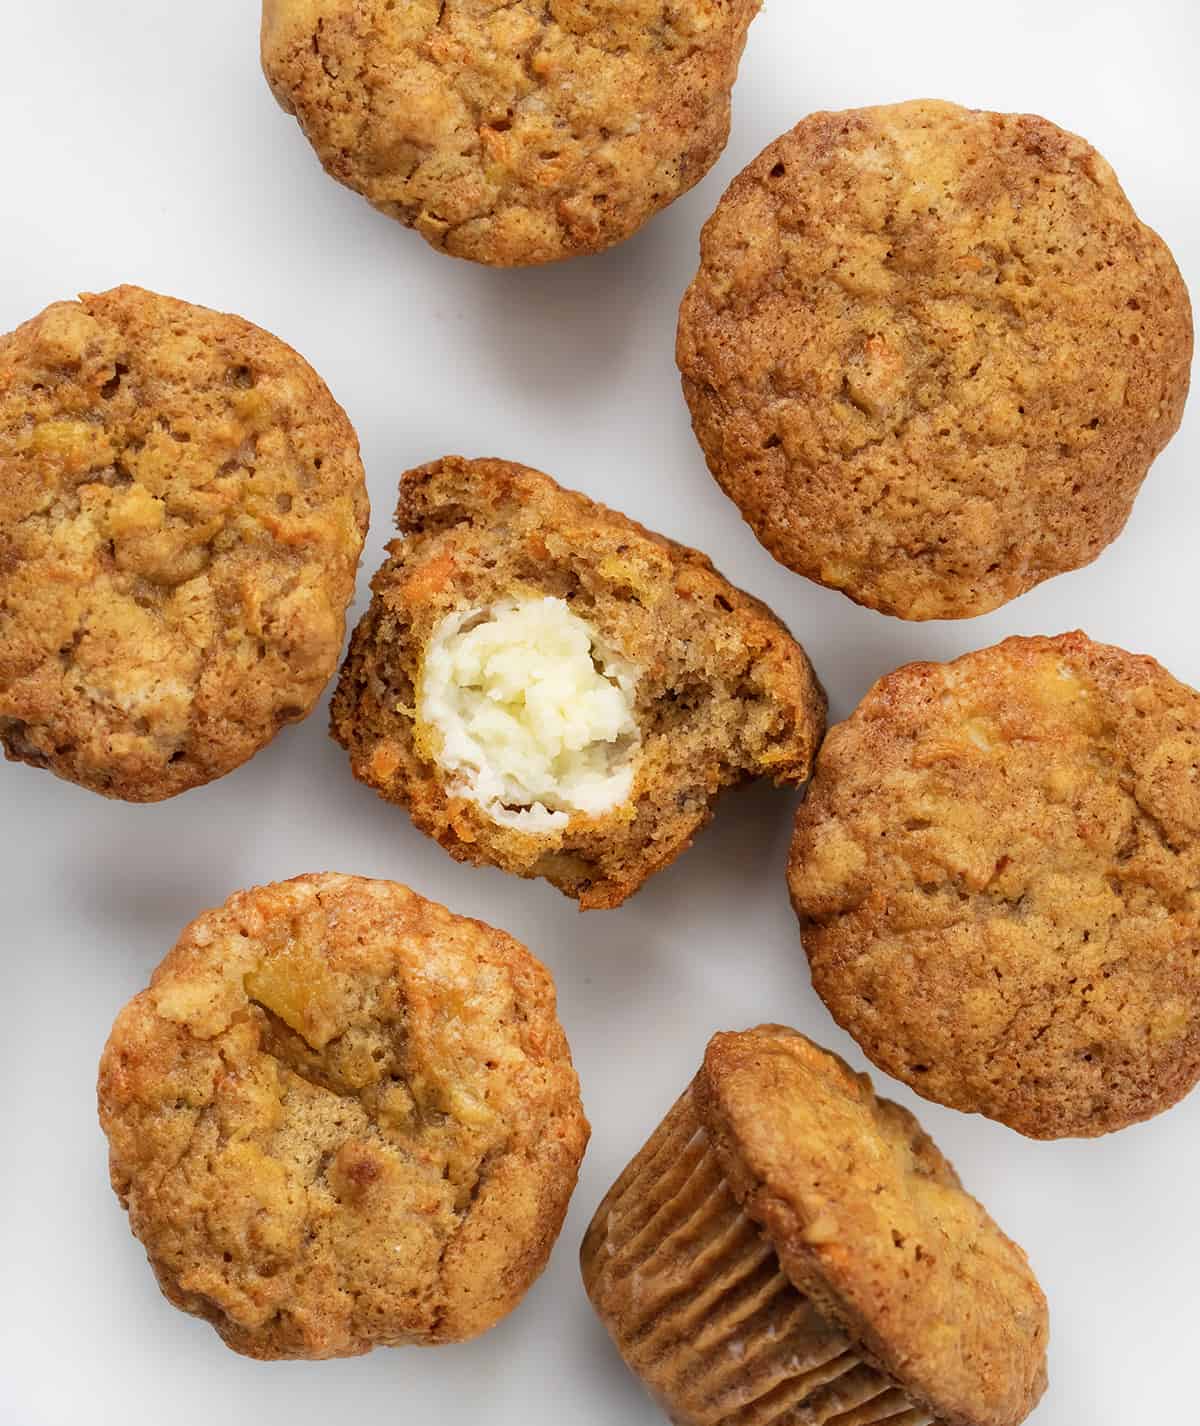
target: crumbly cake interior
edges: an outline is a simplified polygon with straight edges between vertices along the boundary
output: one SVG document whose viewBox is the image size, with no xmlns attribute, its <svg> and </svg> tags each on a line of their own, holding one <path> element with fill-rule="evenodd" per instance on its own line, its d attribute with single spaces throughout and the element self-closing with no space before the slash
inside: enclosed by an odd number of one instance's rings
<svg viewBox="0 0 1200 1426">
<path fill-rule="evenodd" d="M 758 775 L 791 785 L 804 781 L 823 725 L 824 697 L 803 652 L 769 610 L 722 579 L 703 556 L 670 542 L 523 466 L 448 457 L 403 478 L 397 521 L 403 533 L 373 582 L 374 598 L 354 636 L 332 708 L 334 734 L 349 750 L 355 775 L 409 809 L 414 821 L 459 859 L 490 862 L 521 875 L 545 877 L 588 908 L 616 905 L 690 844 L 722 789 Z M 458 794 L 437 761 L 438 744 L 414 717 L 422 666 L 433 633 L 447 616 L 498 603 L 548 599 L 560 600 L 595 632 L 604 651 L 640 671 L 632 697 L 639 747 L 630 797 L 606 812 L 572 814 L 565 824 L 534 831 L 499 825 L 471 800 Z"/>
</svg>

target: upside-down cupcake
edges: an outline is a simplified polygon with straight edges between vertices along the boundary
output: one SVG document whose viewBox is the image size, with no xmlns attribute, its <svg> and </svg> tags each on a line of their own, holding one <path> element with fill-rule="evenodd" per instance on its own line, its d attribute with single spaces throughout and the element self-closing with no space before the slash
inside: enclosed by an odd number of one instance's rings
<svg viewBox="0 0 1200 1426">
<path fill-rule="evenodd" d="M 730 128 L 730 94 L 758 0 L 618 0 L 554 0 L 487 0 L 354 0 L 263 0 L 261 51 L 264 72 L 279 104 L 296 119 L 329 174 L 449 255 L 501 267 L 526 266 L 600 251 L 628 237 L 703 177 L 723 151 Z"/>
<path fill-rule="evenodd" d="M 1086 141 L 1037 116 L 987 113 L 929 100 L 810 116 L 765 149 L 734 181 L 702 235 L 700 269 L 681 306 L 677 353 L 693 424 L 711 471 L 770 553 L 784 565 L 871 608 L 910 620 L 964 618 L 988 612 L 1057 574 L 1086 565 L 1120 534 L 1148 470 L 1180 424 L 1189 383 L 1194 334 L 1188 293 L 1168 247 L 1135 213 L 1110 166 Z"/>
<path fill-rule="evenodd" d="M 47 770 L 102 795 L 139 803 L 163 800 L 221 777 L 247 761 L 285 726 L 308 715 L 337 665 L 368 518 L 368 501 L 355 431 L 319 375 L 287 344 L 243 319 L 129 286 L 53 305 L 0 340 L 0 747 L 9 759 Z"/>
<path fill-rule="evenodd" d="M 1074 633 L 1051 638 L 1014 637 L 946 663 L 911 663 L 881 678 L 824 744 L 806 801 L 798 810 L 787 875 L 815 990 L 872 1062 L 928 1099 L 995 1119 L 1032 1138 L 1096 1137 L 1168 1110 L 1200 1081 L 1200 695 L 1152 660 Z"/>
<path fill-rule="evenodd" d="M 102 1057 L 99 1081 L 100 1119 L 109 1141 L 111 1181 L 169 1302 L 210 1322 L 233 1350 L 259 1359 L 348 1357 L 378 1346 L 436 1345 L 467 1340 L 490 1328 L 518 1304 L 547 1261 L 569 1203 L 588 1133 L 550 976 L 525 948 L 501 931 L 451 913 L 395 883 L 326 873 L 239 893 L 191 923 L 143 991 L 120 1012 Z"/>
<path fill-rule="evenodd" d="M 1046 1386 L 1046 1302 L 1022 1250 L 1001 1232 L 906 1109 L 875 1097 L 869 1081 L 792 1029 L 765 1026 L 713 1037 L 695 1080 L 603 1200 L 582 1245 L 583 1276 L 591 1301 L 628 1364 L 679 1426 L 870 1426 L 1014 1426 L 1031 1412 Z"/>
</svg>

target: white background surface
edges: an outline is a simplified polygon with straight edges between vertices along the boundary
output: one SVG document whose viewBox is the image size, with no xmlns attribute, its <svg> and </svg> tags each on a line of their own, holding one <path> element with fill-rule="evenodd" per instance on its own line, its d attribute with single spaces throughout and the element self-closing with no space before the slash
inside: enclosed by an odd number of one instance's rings
<svg viewBox="0 0 1200 1426">
<path fill-rule="evenodd" d="M 863 1064 L 812 993 L 782 877 L 793 797 L 761 786 L 730 795 L 695 848 L 620 911 L 583 915 L 549 886 L 460 867 L 349 775 L 344 755 L 325 735 L 325 706 L 230 778 L 155 808 L 113 804 L 22 766 L 0 767 L 2 1005 L 0 1037 L 0 1422 L 5 1426 L 301 1426 L 345 1420 L 503 1426 L 651 1426 L 662 1419 L 626 1373 L 590 1310 L 577 1277 L 576 1248 L 595 1203 L 692 1073 L 710 1032 L 782 1018 Z M 1158 656 L 1178 677 L 1200 685 L 1195 609 L 1200 409 L 1155 467 L 1123 538 L 1087 570 L 1055 580 L 990 617 L 956 624 L 908 625 L 866 612 L 772 564 L 708 476 L 690 431 L 673 364 L 674 309 L 695 265 L 698 230 L 733 174 L 805 112 L 935 94 L 984 108 L 1035 110 L 1090 138 L 1114 164 L 1140 214 L 1171 241 L 1185 276 L 1200 291 L 1198 16 L 1193 0 L 1017 0 L 999 9 L 955 1 L 843 5 L 772 0 L 750 33 L 727 155 L 699 188 L 615 252 L 541 271 L 498 273 L 447 260 L 325 178 L 293 122 L 276 109 L 258 71 L 255 0 L 0 3 L 0 331 L 58 299 L 128 281 L 246 316 L 295 344 L 324 376 L 360 431 L 374 509 L 354 619 L 388 533 L 398 474 L 443 452 L 500 455 L 534 465 L 713 555 L 727 575 L 770 602 L 807 647 L 842 717 L 878 675 L 914 657 L 949 657 L 1013 633 L 1072 629 Z M 572 1212 L 549 1269 L 519 1311 L 477 1344 L 319 1364 L 254 1364 L 225 1351 L 210 1328 L 167 1307 L 110 1191 L 94 1106 L 95 1065 L 112 1019 L 195 914 L 241 886 L 325 868 L 394 878 L 518 935 L 553 968 L 594 1131 Z M 913 1106 L 1002 1225 L 1027 1248 L 1052 1304 L 1051 1390 L 1034 1418 L 1039 1426 L 1131 1426 L 1192 1421 L 1199 1243 L 1200 1093 L 1164 1117 L 1098 1142 L 1030 1143 L 1000 1126 L 925 1104 L 889 1082 L 884 1089 Z"/>
</svg>

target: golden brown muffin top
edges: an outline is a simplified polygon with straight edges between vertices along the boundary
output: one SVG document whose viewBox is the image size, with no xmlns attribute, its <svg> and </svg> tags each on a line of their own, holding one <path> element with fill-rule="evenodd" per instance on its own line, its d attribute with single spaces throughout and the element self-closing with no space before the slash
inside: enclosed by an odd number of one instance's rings
<svg viewBox="0 0 1200 1426">
<path fill-rule="evenodd" d="M 473 1338 L 511 1311 L 543 1268 L 567 1208 L 588 1133 L 550 976 L 525 948 L 502 932 L 451 913 L 394 883 L 323 873 L 243 892 L 191 923 L 143 991 L 118 1016 L 99 1067 L 99 1117 L 109 1139 L 112 1183 L 170 1301 L 212 1322 L 230 1348 L 257 1358 L 350 1356 L 380 1345 L 433 1344 Z"/>
<path fill-rule="evenodd" d="M 514 0 L 405 0 L 263 0 L 263 68 L 279 104 L 296 117 L 329 173 L 451 255 L 502 266 L 539 263 L 600 250 L 624 239 L 704 175 L 725 146 L 730 123 L 730 95 L 748 28 L 761 0 L 586 0 Z"/>
<path fill-rule="evenodd" d="M 374 601 L 355 632 L 332 705 L 333 734 L 349 751 L 354 775 L 409 810 L 415 824 L 458 859 L 548 879 L 587 909 L 617 906 L 690 845 L 723 788 L 760 775 L 791 786 L 806 780 L 824 727 L 825 698 L 803 651 L 767 607 L 722 579 L 705 556 L 664 538 L 532 469 L 507 462 L 449 457 L 404 475 L 396 520 L 403 534 L 373 581 Z M 537 832 L 499 824 L 476 802 L 461 794 L 437 761 L 436 740 L 415 715 L 426 649 L 448 614 L 545 596 L 563 601 L 594 630 L 600 642 L 639 671 L 633 707 L 640 739 L 630 797 L 604 813 L 572 815 L 565 826 Z"/>
<path fill-rule="evenodd" d="M 777 1025 L 714 1036 L 693 1087 L 695 1103 L 735 1196 L 748 1215 L 762 1225 L 789 1279 L 911 1395 L 949 1426 L 1015 1426 L 1032 1410 L 1046 1387 L 1047 1303 L 1022 1251 L 1003 1234 L 906 1109 L 875 1097 L 869 1079 L 796 1032 Z"/>
<path fill-rule="evenodd" d="M 913 663 L 879 680 L 847 722 L 830 731 L 796 827 L 788 876 L 816 986 L 835 1016 L 876 1063 L 930 1099 L 995 1118 L 1034 1138 L 1097 1135 L 1146 1118 L 1178 1101 L 1200 1075 L 1200 696 L 1153 662 L 1073 633 L 1053 638 L 1014 638 L 946 664 Z"/>
<path fill-rule="evenodd" d="M 369 511 L 354 429 L 315 372 L 287 345 L 243 320 L 129 287 L 53 305 L 0 341 L 0 740 L 8 754 L 110 796 L 152 802 L 211 780 L 244 762 L 286 723 L 306 715 L 336 666 Z"/>
<path fill-rule="evenodd" d="M 1037 116 L 990 114 L 931 100 L 811 116 L 769 147 L 735 180 L 703 234 L 700 270 L 682 305 L 677 354 L 696 431 L 713 473 L 772 554 L 785 565 L 870 607 L 909 619 L 967 617 L 995 608 L 1050 576 L 1089 563 L 1121 531 L 1149 465 L 1179 426 L 1189 381 L 1193 329 L 1187 292 L 1166 244 L 1137 218 L 1109 166 L 1087 143 Z"/>
</svg>

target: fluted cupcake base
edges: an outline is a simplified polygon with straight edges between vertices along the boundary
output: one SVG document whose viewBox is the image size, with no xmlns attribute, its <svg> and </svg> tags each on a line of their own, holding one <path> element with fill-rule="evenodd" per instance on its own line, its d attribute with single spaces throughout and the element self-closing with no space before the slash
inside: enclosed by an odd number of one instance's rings
<svg viewBox="0 0 1200 1426">
<path fill-rule="evenodd" d="M 627 1363 L 681 1426 L 933 1426 L 930 1412 L 913 1405 L 892 1380 L 867 1363 L 846 1335 L 821 1315 L 783 1274 L 774 1250 L 735 1201 L 687 1091 L 599 1206 L 581 1251 L 587 1293 Z"/>
</svg>

